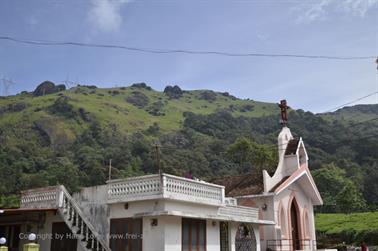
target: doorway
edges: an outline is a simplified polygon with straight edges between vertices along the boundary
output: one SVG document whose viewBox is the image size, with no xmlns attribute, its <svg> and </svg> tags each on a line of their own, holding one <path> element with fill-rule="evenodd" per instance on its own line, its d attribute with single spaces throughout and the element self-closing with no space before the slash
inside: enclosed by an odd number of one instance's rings
<svg viewBox="0 0 378 251">
<path fill-rule="evenodd" d="M 240 224 L 238 227 L 235 239 L 235 250 L 238 251 L 256 251 L 257 244 L 253 228 L 251 225 L 247 224 Z"/>
<path fill-rule="evenodd" d="M 56 222 L 52 224 L 52 237 L 53 237 L 51 241 L 51 250 L 58 251 L 76 251 L 77 249 L 77 239 L 73 237 L 73 235 L 71 231 L 68 227 L 65 222 Z"/>
<path fill-rule="evenodd" d="M 300 221 L 298 220 L 300 215 L 298 209 L 298 205 L 294 197 L 290 207 L 291 229 L 290 227 L 291 231 L 292 246 L 293 250 L 299 250 L 301 249 L 301 245 L 300 240 L 301 242 L 300 235 L 300 224 L 299 226 Z"/>
</svg>

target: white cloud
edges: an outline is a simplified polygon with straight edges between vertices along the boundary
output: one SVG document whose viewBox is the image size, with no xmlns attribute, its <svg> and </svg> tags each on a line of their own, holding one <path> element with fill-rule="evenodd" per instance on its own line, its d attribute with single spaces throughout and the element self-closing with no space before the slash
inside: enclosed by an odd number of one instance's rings
<svg viewBox="0 0 378 251">
<path fill-rule="evenodd" d="M 344 12 L 349 13 L 355 16 L 357 16 L 364 17 L 368 10 L 369 10 L 375 7 L 378 7 L 378 0 L 345 0 L 344 2 L 342 1 L 339 5 L 339 6 Z M 375 13 L 377 16 L 377 12 Z M 375 10 L 376 12 L 378 9 Z"/>
<path fill-rule="evenodd" d="M 119 30 L 122 24 L 123 19 L 122 18 L 121 10 L 124 5 L 131 0 L 92 0 L 92 5 L 88 13 L 88 20 L 92 26 L 96 31 L 110 32 L 114 32 Z"/>
<path fill-rule="evenodd" d="M 314 1 L 304 1 L 304 3 L 298 5 L 291 9 L 292 13 L 296 16 L 296 21 L 300 23 L 304 22 L 323 21 L 328 19 L 332 15 L 341 15 L 339 14 L 355 16 L 361 18 L 365 17 L 366 13 L 370 10 L 378 7 L 378 0 L 318 0 Z"/>
</svg>

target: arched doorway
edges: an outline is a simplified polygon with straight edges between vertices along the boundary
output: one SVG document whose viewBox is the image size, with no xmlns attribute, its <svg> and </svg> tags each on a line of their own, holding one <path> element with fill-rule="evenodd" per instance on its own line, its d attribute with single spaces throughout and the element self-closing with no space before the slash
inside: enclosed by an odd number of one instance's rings
<svg viewBox="0 0 378 251">
<path fill-rule="evenodd" d="M 254 231 L 252 226 L 247 224 L 240 224 L 238 227 L 237 232 L 235 238 L 235 250 L 238 251 L 256 251 L 256 249 L 257 245 Z"/>
<path fill-rule="evenodd" d="M 290 228 L 291 232 L 292 246 L 293 250 L 301 250 L 301 245 L 300 230 L 301 232 L 300 225 L 300 214 L 298 205 L 294 197 L 290 205 Z"/>
</svg>

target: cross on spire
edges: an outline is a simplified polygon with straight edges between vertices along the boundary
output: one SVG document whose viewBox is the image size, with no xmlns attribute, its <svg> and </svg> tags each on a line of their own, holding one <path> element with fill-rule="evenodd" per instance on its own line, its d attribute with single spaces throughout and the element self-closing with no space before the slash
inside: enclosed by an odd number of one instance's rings
<svg viewBox="0 0 378 251">
<path fill-rule="evenodd" d="M 279 105 L 278 103 L 278 106 L 281 110 L 281 118 L 280 123 L 282 126 L 286 126 L 288 122 L 287 114 L 287 110 L 291 107 L 287 106 L 287 102 L 286 100 L 282 100 L 281 100 Z"/>
</svg>

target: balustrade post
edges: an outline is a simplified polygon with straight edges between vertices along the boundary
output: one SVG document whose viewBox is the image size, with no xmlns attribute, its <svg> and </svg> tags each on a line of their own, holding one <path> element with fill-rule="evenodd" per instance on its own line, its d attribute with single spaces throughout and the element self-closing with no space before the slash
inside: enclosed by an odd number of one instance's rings
<svg viewBox="0 0 378 251">
<path fill-rule="evenodd" d="M 166 193 L 167 177 L 163 174 L 161 174 L 160 184 L 161 188 L 161 191 L 163 198 L 165 197 Z"/>
<path fill-rule="evenodd" d="M 62 208 L 64 203 L 64 197 L 63 193 L 62 186 L 60 186 L 57 188 L 56 195 L 56 203 L 58 207 L 58 208 Z"/>
<path fill-rule="evenodd" d="M 81 219 L 80 232 L 81 235 L 84 236 L 84 224 L 83 219 Z"/>
<path fill-rule="evenodd" d="M 77 212 L 75 212 L 75 217 L 74 224 L 78 229 L 79 225 L 79 216 Z"/>
<path fill-rule="evenodd" d="M 94 247 L 95 241 L 93 237 L 91 237 L 90 241 L 91 239 L 91 248 L 93 251 Z M 92 234 L 93 236 L 93 233 Z"/>
<path fill-rule="evenodd" d="M 224 204 L 225 202 L 225 189 L 223 186 L 221 189 L 221 203 Z"/>
</svg>

